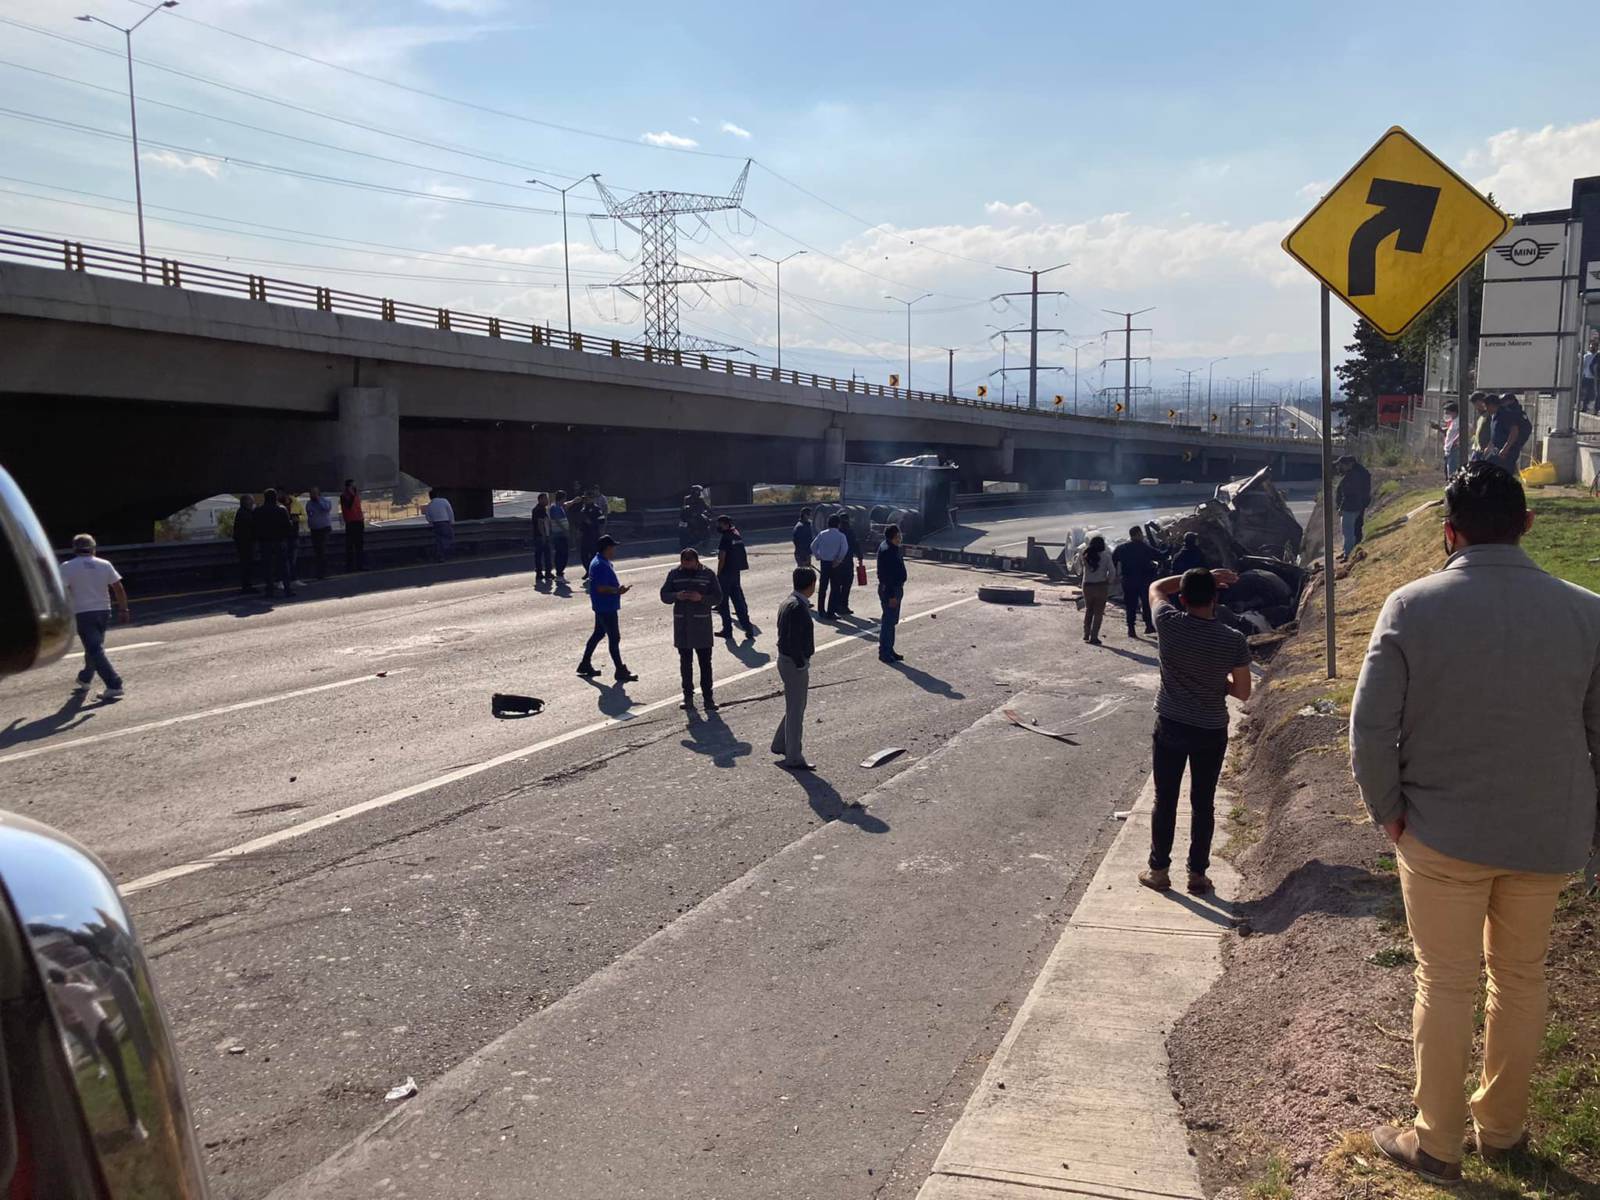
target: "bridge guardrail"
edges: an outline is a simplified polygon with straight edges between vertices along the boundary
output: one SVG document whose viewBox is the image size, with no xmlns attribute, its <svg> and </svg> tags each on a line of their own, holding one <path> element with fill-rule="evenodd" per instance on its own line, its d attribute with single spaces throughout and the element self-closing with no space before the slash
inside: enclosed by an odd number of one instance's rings
<svg viewBox="0 0 1600 1200">
<path fill-rule="evenodd" d="M 1025 409 L 984 399 L 900 388 L 728 359 L 697 352 L 654 347 L 615 338 L 442 307 L 437 307 L 193 262 L 0 228 L 0 258 L 54 266 L 65 270 L 136 279 L 142 282 L 225 294 L 262 302 L 281 303 L 458 333 L 518 340 L 542 346 L 831 391 L 1073 420 L 1119 428 L 1170 430 L 1168 423 L 1069 413 L 1053 408 Z M 1305 445 L 1301 439 L 1262 437 L 1251 439 L 1272 445 Z"/>
</svg>

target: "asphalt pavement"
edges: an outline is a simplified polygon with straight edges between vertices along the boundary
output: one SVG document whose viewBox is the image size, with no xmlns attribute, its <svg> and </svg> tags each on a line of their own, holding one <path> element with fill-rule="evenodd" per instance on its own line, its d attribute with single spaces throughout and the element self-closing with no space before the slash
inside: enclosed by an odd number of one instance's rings
<svg viewBox="0 0 1600 1200">
<path fill-rule="evenodd" d="M 127 680 L 127 699 L 111 705 L 70 701 L 72 661 L 0 683 L 0 780 L 9 806 L 63 829 L 97 850 L 127 890 L 173 1023 L 217 1196 L 253 1199 L 302 1176 L 392 1111 L 384 1091 L 412 1076 L 423 1093 L 471 1097 L 499 1038 L 525 1048 L 492 1090 L 513 1136 L 560 1188 L 521 1195 L 827 1196 L 912 1195 L 1114 830 L 1108 816 L 1143 785 L 1153 668 L 1148 642 L 1083 647 L 1075 607 L 1047 588 L 1036 607 L 1009 609 L 975 600 L 982 572 L 913 563 L 901 632 L 902 666 L 877 662 L 872 588 L 857 590 L 857 619 L 819 627 L 806 752 L 822 768 L 811 777 L 776 769 L 766 747 L 780 713 L 772 624 L 793 563 L 784 547 L 755 547 L 746 586 L 758 635 L 718 646 L 719 712 L 682 713 L 669 611 L 656 594 L 670 559 L 622 561 L 624 657 L 642 679 L 623 688 L 572 673 L 592 621 L 582 591 L 536 589 L 517 563 L 423 569 L 379 591 L 310 583 L 294 604 L 168 602 L 159 620 L 114 631 L 109 652 Z M 493 691 L 532 693 L 548 704 L 540 716 L 496 721 L 488 709 Z M 1077 733 L 1072 746 L 1017 729 L 997 713 L 1008 705 Z M 447 1139 L 435 1147 L 434 1180 L 470 1173 Z M 875 770 L 857 764 L 887 745 L 907 752 Z M 411 1194 L 502 1194 L 460 1187 Z"/>
</svg>

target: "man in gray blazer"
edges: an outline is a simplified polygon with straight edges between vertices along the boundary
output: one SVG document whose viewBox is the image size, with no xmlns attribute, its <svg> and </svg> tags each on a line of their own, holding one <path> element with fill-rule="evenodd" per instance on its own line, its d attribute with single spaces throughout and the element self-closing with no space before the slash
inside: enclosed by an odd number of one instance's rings
<svg viewBox="0 0 1600 1200">
<path fill-rule="evenodd" d="M 1350 731 L 1353 770 L 1368 811 L 1394 842 L 1408 921 L 1417 960 L 1413 1029 L 1417 1117 L 1412 1128 L 1381 1127 L 1372 1137 L 1388 1158 L 1436 1183 L 1459 1181 L 1468 1101 L 1462 1088 L 1470 1065 L 1482 955 L 1489 979 L 1482 1076 L 1469 1104 L 1480 1154 L 1494 1160 L 1523 1144 L 1530 1082 L 1544 1032 L 1546 1009 L 1545 960 L 1556 902 L 1564 883 L 1594 852 L 1600 779 L 1600 596 L 1543 572 L 1517 544 L 1533 521 L 1519 479 L 1496 465 L 1479 461 L 1461 471 L 1446 491 L 1444 537 L 1449 556 L 1442 570 L 1394 591 L 1377 619 L 1355 694 Z M 1493 725 L 1473 719 L 1493 703 Z"/>
</svg>

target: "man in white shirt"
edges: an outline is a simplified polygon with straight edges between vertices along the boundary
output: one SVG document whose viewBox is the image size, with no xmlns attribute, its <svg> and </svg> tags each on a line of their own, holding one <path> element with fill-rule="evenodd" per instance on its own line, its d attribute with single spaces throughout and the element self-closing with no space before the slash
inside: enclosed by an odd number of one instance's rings
<svg viewBox="0 0 1600 1200">
<path fill-rule="evenodd" d="M 75 692 L 86 693 L 97 671 L 106 686 L 98 698 L 115 701 L 123 696 L 123 682 L 105 654 L 104 643 L 112 615 L 112 602 L 114 597 L 119 620 L 126 624 L 131 618 L 128 599 L 119 574 L 110 562 L 96 555 L 96 540 L 85 532 L 73 538 L 74 558 L 61 565 L 60 573 L 75 614 L 77 631 L 84 648 L 84 664 L 77 676 Z"/>
<path fill-rule="evenodd" d="M 453 550 L 453 526 L 455 518 L 452 505 L 449 500 L 438 495 L 436 489 L 429 489 L 429 502 L 423 507 L 422 515 L 434 532 L 436 557 L 440 562 L 449 557 Z"/>
<path fill-rule="evenodd" d="M 831 618 L 838 615 L 838 587 L 840 572 L 849 568 L 851 555 L 848 537 L 840 530 L 841 520 L 837 513 L 828 518 L 827 528 L 814 539 L 811 549 L 812 556 L 819 560 L 816 612 L 820 617 Z M 834 602 L 830 605 L 828 595 L 830 588 L 835 592 Z"/>
</svg>

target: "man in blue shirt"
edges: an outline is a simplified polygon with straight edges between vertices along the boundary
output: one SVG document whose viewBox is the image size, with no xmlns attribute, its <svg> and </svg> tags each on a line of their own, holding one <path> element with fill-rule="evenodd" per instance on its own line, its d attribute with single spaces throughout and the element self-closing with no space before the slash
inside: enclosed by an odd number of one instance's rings
<svg viewBox="0 0 1600 1200">
<path fill-rule="evenodd" d="M 624 683 L 639 679 L 626 667 L 620 655 L 620 615 L 621 597 L 631 588 L 621 584 L 611 562 L 618 544 L 608 535 L 602 535 L 598 540 L 596 553 L 589 565 L 589 591 L 595 618 L 595 627 L 587 643 L 577 674 L 585 678 L 597 677 L 602 673 L 592 665 L 592 655 L 602 638 L 606 640 L 615 671 L 615 682 Z"/>
</svg>

